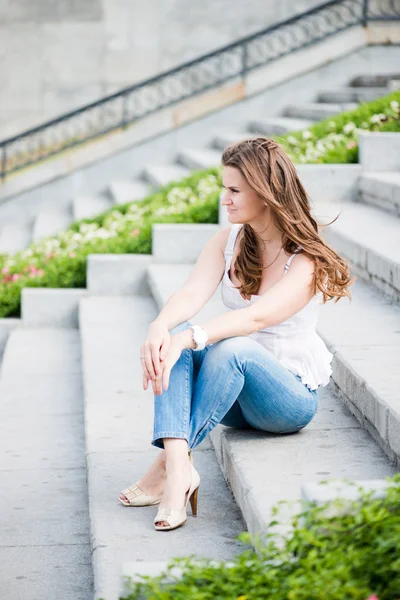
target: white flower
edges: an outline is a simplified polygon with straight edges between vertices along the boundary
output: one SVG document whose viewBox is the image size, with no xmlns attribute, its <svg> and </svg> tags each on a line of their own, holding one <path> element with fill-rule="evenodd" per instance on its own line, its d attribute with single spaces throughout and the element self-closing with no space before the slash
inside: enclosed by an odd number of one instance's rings
<svg viewBox="0 0 400 600">
<path fill-rule="evenodd" d="M 370 119 L 371 123 L 379 123 L 383 120 L 387 118 L 385 114 L 382 113 L 378 114 L 372 115 Z"/>
<path fill-rule="evenodd" d="M 306 130 L 302 132 L 302 136 L 304 140 L 308 140 L 308 139 L 312 138 L 312 133 L 308 130 Z"/>
<path fill-rule="evenodd" d="M 400 103 L 397 101 L 391 101 L 390 104 L 391 109 L 395 112 L 399 112 L 400 110 Z"/>
<path fill-rule="evenodd" d="M 352 122 L 348 122 L 343 128 L 343 130 L 345 134 L 349 134 L 355 130 L 356 128 L 355 124 Z"/>
<path fill-rule="evenodd" d="M 298 144 L 298 140 L 294 137 L 293 136 L 289 136 L 287 139 L 288 142 L 293 145 L 297 145 Z"/>
</svg>

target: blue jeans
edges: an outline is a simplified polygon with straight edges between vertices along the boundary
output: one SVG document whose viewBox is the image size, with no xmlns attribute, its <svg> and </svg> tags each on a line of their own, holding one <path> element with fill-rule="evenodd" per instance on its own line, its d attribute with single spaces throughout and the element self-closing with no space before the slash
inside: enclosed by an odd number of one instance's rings
<svg viewBox="0 0 400 600">
<path fill-rule="evenodd" d="M 303 428 L 313 419 L 318 407 L 318 390 L 310 390 L 301 380 L 300 376 L 293 374 L 276 359 L 270 352 L 254 339 L 246 336 L 237 336 L 221 340 L 198 351 L 185 348 L 171 371 L 168 390 L 154 396 L 154 430 L 152 444 L 163 449 L 163 438 L 179 438 L 187 440 L 190 449 L 196 447 L 218 423 L 241 429 L 254 429 L 275 433 L 293 433 Z M 171 335 L 188 328 L 192 322 L 186 321 L 170 330 Z"/>
</svg>

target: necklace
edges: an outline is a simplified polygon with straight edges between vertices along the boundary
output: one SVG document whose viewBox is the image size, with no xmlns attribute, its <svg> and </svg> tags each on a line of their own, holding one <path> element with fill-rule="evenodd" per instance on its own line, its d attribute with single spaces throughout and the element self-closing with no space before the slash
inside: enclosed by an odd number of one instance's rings
<svg viewBox="0 0 400 600">
<path fill-rule="evenodd" d="M 263 269 L 265 269 L 271 266 L 277 259 L 283 247 L 282 245 L 277 255 L 273 261 L 268 265 L 263 267 Z"/>
</svg>

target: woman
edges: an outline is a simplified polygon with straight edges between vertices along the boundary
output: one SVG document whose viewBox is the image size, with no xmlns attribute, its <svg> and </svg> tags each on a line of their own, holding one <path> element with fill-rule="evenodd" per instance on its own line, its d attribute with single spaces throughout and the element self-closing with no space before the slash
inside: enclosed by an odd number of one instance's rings
<svg viewBox="0 0 400 600">
<path fill-rule="evenodd" d="M 251 428 L 279 434 L 299 431 L 313 419 L 318 407 L 318 387 L 327 385 L 332 371 L 330 364 L 333 356 L 315 331 L 317 303 L 350 296 L 350 273 L 346 262 L 320 238 L 317 223 L 311 215 L 309 201 L 292 162 L 280 146 L 269 138 L 257 137 L 239 141 L 226 148 L 222 155 L 224 196 L 221 204 L 227 207 L 231 227 L 218 231 L 204 248 L 187 282 L 169 301 L 149 328 L 148 336 L 141 349 L 144 390 L 151 379 L 155 396 L 155 411 L 153 445 L 163 449 L 146 474 L 135 484 L 121 493 L 119 501 L 126 506 L 161 505 L 154 522 L 156 530 L 174 529 L 186 522 L 186 505 L 191 500 L 193 514 L 197 513 L 197 493 L 200 479 L 190 460 L 190 451 L 198 445 L 218 423 L 238 428 Z M 192 326 L 188 320 L 200 310 L 212 296 L 222 280 L 222 298 L 229 311 L 199 326 Z"/>
</svg>

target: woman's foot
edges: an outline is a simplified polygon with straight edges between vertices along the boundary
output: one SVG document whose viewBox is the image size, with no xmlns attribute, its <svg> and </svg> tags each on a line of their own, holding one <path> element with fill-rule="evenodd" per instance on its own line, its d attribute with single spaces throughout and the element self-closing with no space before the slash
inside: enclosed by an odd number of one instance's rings
<svg viewBox="0 0 400 600">
<path fill-rule="evenodd" d="M 161 501 L 159 505 L 159 511 L 166 508 L 182 509 L 186 503 L 186 494 L 191 484 L 192 470 L 188 455 L 180 458 L 169 460 L 166 466 L 166 479 L 163 493 Z M 162 527 L 169 527 L 168 521 L 157 521 L 155 525 Z"/>
<path fill-rule="evenodd" d="M 145 474 L 137 483 L 138 487 L 146 494 L 152 496 L 158 496 L 163 493 L 166 479 L 166 461 L 165 450 L 162 450 L 158 456 Z M 130 502 L 128 499 L 122 492 L 119 497 L 126 502 Z"/>
</svg>

